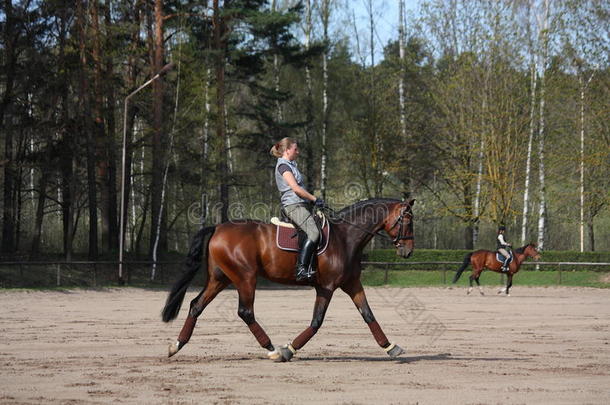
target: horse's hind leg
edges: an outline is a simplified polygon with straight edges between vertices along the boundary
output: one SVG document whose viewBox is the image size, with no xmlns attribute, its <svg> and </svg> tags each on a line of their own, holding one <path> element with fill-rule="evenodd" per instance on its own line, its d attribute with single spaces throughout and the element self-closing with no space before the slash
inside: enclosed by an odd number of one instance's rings
<svg viewBox="0 0 610 405">
<path fill-rule="evenodd" d="M 481 274 L 483 270 L 483 268 L 478 265 L 473 263 L 473 270 L 469 278 L 470 285 L 467 294 L 471 294 L 473 287 L 473 281 L 475 281 L 478 287 L 479 291 L 481 295 L 485 295 L 484 294 L 481 288 L 479 280 Z"/>
<path fill-rule="evenodd" d="M 480 272 L 474 279 L 478 287 L 479 291 L 481 295 L 484 295 L 484 293 L 482 289 L 479 280 L 480 276 Z"/>
<path fill-rule="evenodd" d="M 325 315 L 327 309 L 333 294 L 333 291 L 316 285 L 316 299 L 314 307 L 312 320 L 309 327 L 303 331 L 300 335 L 295 338 L 292 343 L 282 347 L 279 351 L 280 355 L 275 361 L 289 361 L 293 357 L 297 350 L 301 349 L 317 332 L 322 325 Z"/>
<path fill-rule="evenodd" d="M 376 320 L 366 298 L 363 287 L 359 279 L 354 281 L 342 287 L 343 291 L 347 293 L 353 301 L 365 322 L 369 327 L 377 343 L 392 357 L 396 357 L 404 352 L 399 346 L 393 343 L 390 343 L 385 334 Z"/>
<path fill-rule="evenodd" d="M 269 357 L 272 358 L 277 355 L 277 353 L 267 334 L 255 319 L 254 310 L 255 284 L 257 279 L 253 278 L 252 280 L 242 282 L 238 287 L 239 302 L 238 311 L 238 315 L 246 324 L 260 345 L 262 347 L 266 349 L 270 352 Z"/>
<path fill-rule="evenodd" d="M 196 298 L 191 301 L 189 312 L 181 331 L 176 342 L 170 345 L 168 355 L 169 358 L 175 354 L 187 344 L 191 337 L 198 317 L 209 303 L 225 288 L 230 284 L 230 280 L 223 274 L 220 271 L 214 270 L 210 272 L 210 277 L 205 288 Z"/>
</svg>

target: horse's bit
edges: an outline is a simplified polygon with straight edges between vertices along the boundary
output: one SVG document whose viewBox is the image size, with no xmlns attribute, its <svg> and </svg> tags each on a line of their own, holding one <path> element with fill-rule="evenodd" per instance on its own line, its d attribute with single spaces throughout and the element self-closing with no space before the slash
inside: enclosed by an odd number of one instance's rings
<svg viewBox="0 0 610 405">
<path fill-rule="evenodd" d="M 403 208 L 400 213 L 393 225 L 391 226 L 389 230 L 391 230 L 397 226 L 398 225 L 399 225 L 399 229 L 397 234 L 396 236 L 392 241 L 396 246 L 400 240 L 413 240 L 415 236 L 402 235 L 403 230 L 404 226 L 403 220 L 406 214 L 407 208 L 409 207 L 403 207 Z"/>
</svg>

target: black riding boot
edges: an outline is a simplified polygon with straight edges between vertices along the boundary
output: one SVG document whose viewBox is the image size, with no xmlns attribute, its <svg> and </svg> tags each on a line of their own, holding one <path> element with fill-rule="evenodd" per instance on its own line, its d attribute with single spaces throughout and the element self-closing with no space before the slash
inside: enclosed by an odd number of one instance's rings
<svg viewBox="0 0 610 405">
<path fill-rule="evenodd" d="M 509 270 L 509 266 L 506 260 L 503 264 L 501 271 L 504 273 L 507 273 Z"/>
<path fill-rule="evenodd" d="M 298 257 L 296 267 L 296 281 L 312 281 L 315 276 L 315 271 L 311 267 L 312 257 L 315 252 L 317 247 L 317 243 L 310 240 L 311 239 L 306 239 L 301 248 Z"/>
</svg>

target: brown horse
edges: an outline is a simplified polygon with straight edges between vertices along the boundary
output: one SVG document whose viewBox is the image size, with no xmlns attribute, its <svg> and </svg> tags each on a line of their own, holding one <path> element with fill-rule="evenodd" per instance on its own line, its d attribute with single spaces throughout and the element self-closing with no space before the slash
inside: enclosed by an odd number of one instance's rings
<svg viewBox="0 0 610 405">
<path fill-rule="evenodd" d="M 238 292 L 238 315 L 246 324 L 261 346 L 269 351 L 267 356 L 276 361 L 288 361 L 315 335 L 322 324 L 328 306 L 335 290 L 339 287 L 350 296 L 379 345 L 393 358 L 404 352 L 399 346 L 389 342 L 370 309 L 360 280 L 362 250 L 377 232 L 383 231 L 391 237 L 399 255 L 406 258 L 412 254 L 414 246 L 412 206 L 415 200 L 405 202 L 393 199 L 373 199 L 359 202 L 342 210 L 330 218 L 331 228 L 329 245 L 325 252 L 318 257 L 318 269 L 315 280 L 312 284 L 316 292 L 316 296 L 311 324 L 289 344 L 276 350 L 269 337 L 256 320 L 253 309 L 257 275 L 277 283 L 307 285 L 307 282 L 295 282 L 296 253 L 284 251 L 276 247 L 276 226 L 252 220 L 233 221 L 201 229 L 194 237 L 188 254 L 186 271 L 172 288 L 162 313 L 163 321 L 168 322 L 177 317 L 188 286 L 203 262 L 207 276 L 204 290 L 191 302 L 188 316 L 175 344 L 169 346 L 169 356 L 176 354 L 190 339 L 198 317 L 217 294 L 230 284 L 234 285 Z"/>
<path fill-rule="evenodd" d="M 473 288 L 473 279 L 477 284 L 480 294 L 484 295 L 479 282 L 480 275 L 485 268 L 497 272 L 502 273 L 501 269 L 502 265 L 496 258 L 496 252 L 485 250 L 479 250 L 469 253 L 465 257 L 462 265 L 457 271 L 452 282 L 455 284 L 469 264 L 472 264 L 473 269 L 469 278 L 470 286 L 466 294 L 470 294 Z M 513 275 L 517 273 L 521 265 L 528 257 L 532 257 L 536 260 L 539 260 L 540 256 L 535 244 L 531 243 L 515 250 L 514 251 L 514 257 L 509 266 L 509 271 L 505 273 L 507 276 L 506 286 L 501 289 L 498 293 L 504 292 L 509 295 L 509 290 L 512 285 L 512 281 Z"/>
</svg>

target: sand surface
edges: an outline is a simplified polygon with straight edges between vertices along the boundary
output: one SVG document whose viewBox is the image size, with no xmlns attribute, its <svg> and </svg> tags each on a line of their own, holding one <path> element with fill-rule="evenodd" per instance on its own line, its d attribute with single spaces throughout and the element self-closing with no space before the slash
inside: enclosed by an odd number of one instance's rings
<svg viewBox="0 0 610 405">
<path fill-rule="evenodd" d="M 335 293 L 321 331 L 288 363 L 277 364 L 266 359 L 266 351 L 260 348 L 237 314 L 237 291 L 225 289 L 203 313 L 190 343 L 172 359 L 166 357 L 168 343 L 175 340 L 185 318 L 188 304 L 198 291 L 189 291 L 178 320 L 169 324 L 161 323 L 160 312 L 166 297 L 166 292 L 137 289 L 50 291 L 0 291 L 0 404 L 58 403 L 63 404 L 251 404 L 255 403 L 418 404 L 606 404 L 610 403 L 610 290 L 581 288 L 529 288 L 516 285 L 510 297 L 497 296 L 495 288 L 485 288 L 486 296 L 466 295 L 464 289 L 420 288 L 367 288 L 368 298 L 376 317 L 389 338 L 407 350 L 399 359 L 391 359 L 379 348 L 349 298 L 339 290 Z M 255 305 L 256 316 L 276 346 L 289 342 L 309 324 L 314 298 L 313 290 L 266 290 L 258 290 Z"/>
</svg>

